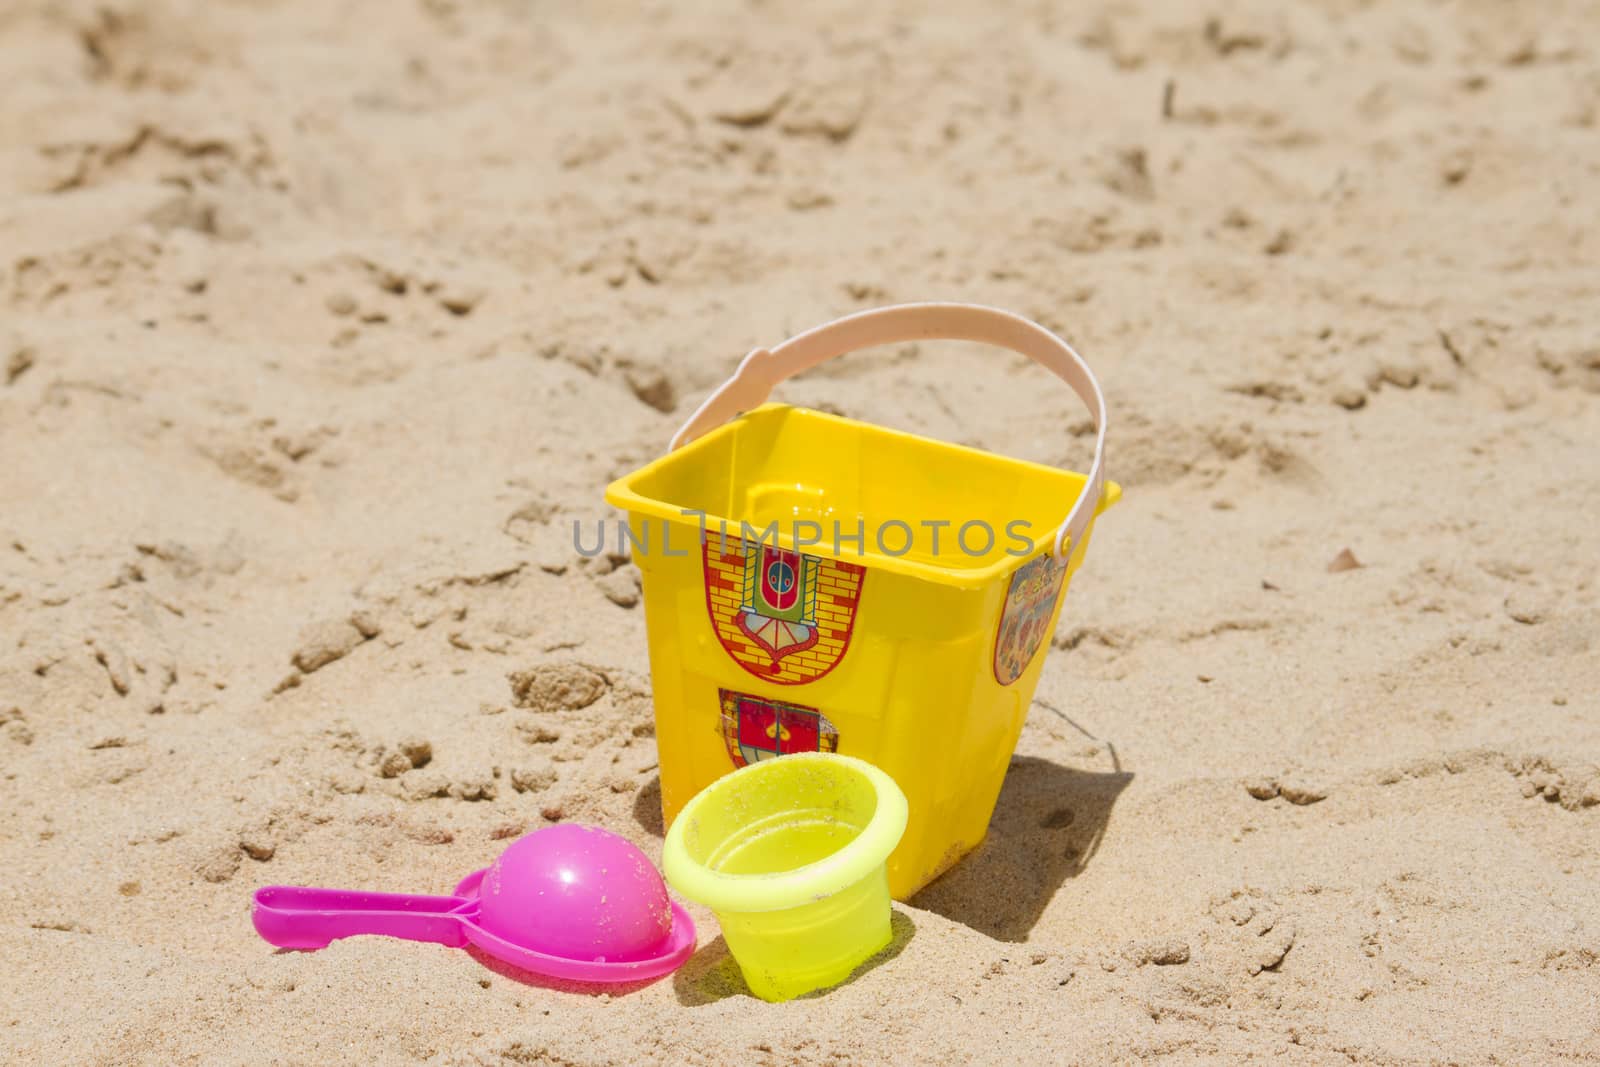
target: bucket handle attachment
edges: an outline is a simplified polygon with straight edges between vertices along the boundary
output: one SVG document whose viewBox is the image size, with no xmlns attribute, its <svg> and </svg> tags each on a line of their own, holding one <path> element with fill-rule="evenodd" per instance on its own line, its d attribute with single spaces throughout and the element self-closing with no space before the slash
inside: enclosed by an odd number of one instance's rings
<svg viewBox="0 0 1600 1067">
<path fill-rule="evenodd" d="M 673 437 L 668 451 L 680 448 L 742 412 L 751 410 L 766 402 L 774 385 L 836 357 L 873 346 L 940 339 L 986 343 L 1025 355 L 1068 383 L 1091 412 L 1096 431 L 1093 461 L 1084 486 L 1055 535 L 1054 558 L 1059 564 L 1079 544 L 1103 497 L 1106 406 L 1099 383 L 1085 361 L 1058 335 L 1021 316 L 988 306 L 945 302 L 929 302 L 890 306 L 856 313 L 800 334 L 771 349 L 755 348 L 744 358 L 733 375 L 706 398 Z"/>
</svg>

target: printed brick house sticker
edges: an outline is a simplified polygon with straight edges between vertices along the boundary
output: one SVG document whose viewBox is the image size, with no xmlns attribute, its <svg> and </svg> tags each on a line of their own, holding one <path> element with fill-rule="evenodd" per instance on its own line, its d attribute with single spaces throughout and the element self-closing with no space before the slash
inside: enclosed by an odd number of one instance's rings
<svg viewBox="0 0 1600 1067">
<path fill-rule="evenodd" d="M 822 677 L 838 663 L 848 648 L 865 573 L 864 567 L 744 540 L 706 535 L 702 542 L 707 607 L 715 633 L 727 653 L 748 672 L 768 682 L 786 685 L 804 684 Z"/>
</svg>

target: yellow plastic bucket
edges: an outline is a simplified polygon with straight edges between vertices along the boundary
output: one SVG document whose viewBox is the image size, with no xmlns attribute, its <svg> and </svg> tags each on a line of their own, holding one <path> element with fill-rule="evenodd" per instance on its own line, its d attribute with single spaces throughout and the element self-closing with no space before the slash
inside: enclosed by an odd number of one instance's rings
<svg viewBox="0 0 1600 1067">
<path fill-rule="evenodd" d="M 669 830 L 663 852 L 664 874 L 676 891 L 716 912 L 726 943 L 754 993 L 768 1001 L 781 1001 L 836 984 L 891 941 L 891 907 L 886 862 L 907 824 L 907 798 L 885 772 L 860 760 L 822 752 L 753 763 L 709 785 L 685 806 Z"/>
<path fill-rule="evenodd" d="M 909 800 L 909 824 L 887 867 L 890 892 L 903 900 L 951 866 L 982 840 L 1033 694 L 1067 586 L 1082 561 L 1096 516 L 1120 497 L 1119 487 L 1104 480 L 1105 404 L 1097 381 L 1077 353 L 1051 331 L 1005 311 L 965 304 L 910 304 L 862 312 L 800 335 L 771 350 L 756 349 L 677 433 L 668 454 L 609 485 L 605 499 L 627 513 L 634 559 L 641 569 L 655 708 L 664 819 L 670 825 L 689 799 L 723 775 L 770 757 L 810 751 L 854 755 L 888 772 Z M 1067 382 L 1089 409 L 1096 427 L 1094 461 L 1086 476 L 806 410 L 764 402 L 775 383 L 835 356 L 875 345 L 941 338 L 983 342 L 1026 354 Z"/>
</svg>

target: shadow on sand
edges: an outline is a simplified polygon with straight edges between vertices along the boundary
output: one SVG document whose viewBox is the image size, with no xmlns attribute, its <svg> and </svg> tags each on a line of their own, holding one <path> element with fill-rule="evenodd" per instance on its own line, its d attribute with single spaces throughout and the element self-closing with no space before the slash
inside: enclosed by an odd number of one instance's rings
<svg viewBox="0 0 1600 1067">
<path fill-rule="evenodd" d="M 662 807 L 661 785 L 659 775 L 653 775 L 649 781 L 636 791 L 633 806 L 633 814 L 638 825 L 656 838 L 664 838 L 665 831 Z"/>
<path fill-rule="evenodd" d="M 1061 885 L 1085 869 L 1101 842 L 1113 805 L 1134 776 L 1127 771 L 1095 772 L 1068 768 L 1038 757 L 1013 756 L 984 841 L 953 868 L 909 900 L 909 904 L 941 915 L 992 938 L 1007 942 L 1024 941 Z M 656 838 L 664 835 L 659 777 L 654 777 L 635 794 L 633 813 L 638 824 Z M 679 973 L 703 972 L 706 965 L 695 966 L 717 948 L 724 959 L 727 952 L 720 939 L 707 944 Z M 725 961 L 740 992 L 745 990 L 736 965 L 729 959 Z"/>
<path fill-rule="evenodd" d="M 729 952 L 721 935 L 703 945 L 673 976 L 674 991 L 680 1004 L 691 1007 L 712 1004 L 731 996 L 753 997 L 736 962 Z M 886 947 L 858 966 L 849 978 L 835 986 L 803 995 L 799 1000 L 823 996 L 835 989 L 851 984 L 864 975 L 898 956 L 915 935 L 916 929 L 910 916 L 896 908 L 891 915 L 891 941 Z"/>
<path fill-rule="evenodd" d="M 965 858 L 909 901 L 913 906 L 934 912 L 1001 941 L 1023 941 L 1063 882 L 1083 871 L 1099 846 L 1113 805 L 1131 780 L 1132 773 L 1077 771 L 1037 757 L 1013 756 L 984 841 Z"/>
</svg>

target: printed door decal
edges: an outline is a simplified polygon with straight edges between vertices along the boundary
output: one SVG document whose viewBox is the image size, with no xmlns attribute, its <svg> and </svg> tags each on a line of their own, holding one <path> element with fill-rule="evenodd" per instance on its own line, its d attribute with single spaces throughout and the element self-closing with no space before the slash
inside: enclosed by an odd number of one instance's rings
<svg viewBox="0 0 1600 1067">
<path fill-rule="evenodd" d="M 865 572 L 864 567 L 734 538 L 706 536 L 702 543 L 707 607 L 716 636 L 732 658 L 753 675 L 777 684 L 801 684 L 822 677 L 838 663 L 848 647 Z"/>
<path fill-rule="evenodd" d="M 835 727 L 815 709 L 721 689 L 719 693 L 721 708 L 721 729 L 730 757 L 736 768 L 776 756 L 801 752 L 837 752 L 838 733 Z"/>
<path fill-rule="evenodd" d="M 1025 672 L 1048 633 L 1056 601 L 1060 593 L 1067 568 L 1048 554 L 1026 563 L 1012 575 L 998 628 L 993 661 L 995 679 L 1003 686 L 1012 684 Z"/>
</svg>

